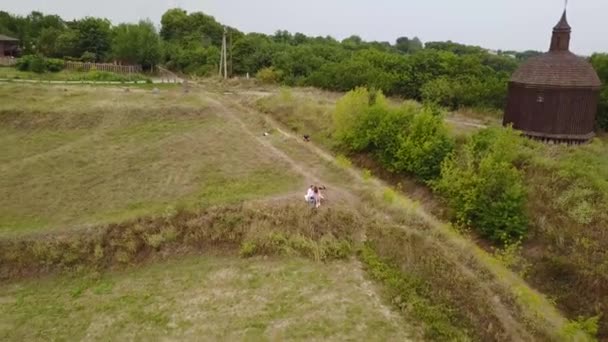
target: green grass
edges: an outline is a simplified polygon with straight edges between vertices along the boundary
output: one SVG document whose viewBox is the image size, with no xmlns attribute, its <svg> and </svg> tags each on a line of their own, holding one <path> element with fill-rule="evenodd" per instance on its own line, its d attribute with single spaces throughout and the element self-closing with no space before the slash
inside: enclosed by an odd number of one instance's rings
<svg viewBox="0 0 608 342">
<path fill-rule="evenodd" d="M 308 95 L 294 94 L 289 88 L 284 88 L 277 94 L 265 97 L 258 100 L 256 106 L 259 110 L 270 115 L 276 120 L 289 129 L 295 134 L 302 136 L 305 134 L 310 135 L 312 140 L 317 144 L 327 147 L 332 147 L 331 135 L 333 103 L 323 103 L 319 98 Z"/>
<path fill-rule="evenodd" d="M 384 285 L 387 296 L 391 298 L 394 306 L 419 320 L 425 324 L 425 335 L 430 340 L 467 340 L 468 338 L 466 330 L 456 326 L 458 320 L 453 317 L 446 306 L 433 303 L 433 299 L 437 302 L 436 298 L 431 298 L 425 281 L 403 272 L 397 267 L 380 259 L 371 246 L 367 245 L 362 248 L 361 254 L 361 258 L 372 278 L 380 282 Z"/>
<path fill-rule="evenodd" d="M 430 297 L 448 303 L 451 310 L 459 315 L 458 322 L 468 321 L 468 329 L 473 326 L 477 336 L 494 337 L 499 333 L 495 329 L 504 329 L 503 333 L 515 338 L 519 332 L 501 322 L 506 311 L 530 333 L 562 338 L 561 334 L 548 326 L 561 328 L 568 324 L 544 297 L 527 286 L 523 280 L 512 274 L 497 261 L 489 256 L 474 244 L 469 245 L 462 236 L 453 236 L 451 230 L 443 227 L 438 231 L 428 231 L 417 211 L 425 211 L 417 203 L 412 202 L 406 206 L 401 195 L 393 190 L 368 179 L 366 183 L 371 187 L 380 187 L 375 191 L 357 188 L 360 184 L 342 176 L 341 180 L 332 178 L 333 183 L 343 185 L 365 200 L 374 200 L 374 192 L 379 201 L 379 207 L 395 206 L 395 214 L 402 218 L 414 231 L 421 230 L 425 236 L 430 234 L 429 241 L 435 243 L 444 239 L 458 241 L 448 248 L 449 254 L 438 253 L 436 245 L 419 248 L 406 248 L 403 243 L 382 245 L 378 250 L 382 257 L 396 257 L 390 261 L 400 266 L 406 279 L 414 274 L 431 285 Z M 332 111 L 323 108 L 332 103 L 332 94 L 322 94 L 312 99 L 297 89 L 264 97 L 254 103 L 257 109 L 267 114 L 287 128 L 308 125 L 317 133 L 326 132 L 331 128 L 331 118 L 326 115 Z M 461 140 L 478 129 L 479 121 L 464 117 L 462 121 L 450 122 L 453 134 L 461 136 Z M 304 154 L 292 144 L 283 148 L 284 143 L 279 138 L 275 144 L 296 158 Z M 578 243 L 581 256 L 594 245 L 592 241 L 584 240 L 564 242 L 572 246 Z M 547 288 L 560 277 L 557 273 L 550 281 L 537 271 L 536 276 L 544 280 L 544 284 L 536 283 L 536 288 Z M 591 268 L 600 270 L 605 259 L 588 263 L 580 271 Z M 579 308 L 580 312 L 585 312 L 585 317 L 593 316 L 594 306 L 590 303 Z M 473 273 L 454 266 L 460 262 L 475 264 Z M 313 139 L 319 145 L 332 149 L 331 135 L 327 135 L 328 141 Z M 493 300 L 500 297 L 508 304 L 506 310 L 493 304 Z M 494 292 L 494 298 L 486 296 L 485 286 L 491 287 L 500 293 Z M 596 282 L 596 291 L 587 291 L 589 298 L 605 287 Z M 562 231 L 559 223 L 545 228 L 551 228 L 556 232 Z M 577 210 L 575 214 L 584 217 L 588 210 Z M 576 318 L 576 311 L 570 310 L 570 318 Z M 445 270 L 439 270 L 434 263 L 442 264 Z M 546 153 L 546 157 L 556 159 L 556 155 Z M 579 261 L 600 260 L 585 257 Z M 544 204 L 550 204 L 553 199 L 545 199 Z M 366 237 L 370 240 L 370 231 L 368 227 Z M 567 274 L 575 275 L 572 267 Z M 577 335 L 581 340 L 589 336 Z M 316 110 L 306 109 L 311 104 Z M 461 246 L 468 251 L 457 251 Z M 489 120 L 488 124 L 495 125 L 495 121 Z M 537 258 L 536 265 L 543 265 Z M 245 99 L 244 103 L 251 103 L 250 99 Z M 338 164 L 346 165 L 338 158 Z M 330 174 L 325 169 L 323 175 Z M 403 254 L 393 253 L 402 250 Z M 438 223 L 433 219 L 433 226 Z M 602 231 L 594 230 L 595 234 Z"/>
<path fill-rule="evenodd" d="M 473 336 L 480 339 L 546 340 L 566 324 L 563 318 L 551 305 L 495 259 L 421 210 L 417 204 L 346 163 L 340 162 L 310 144 L 285 136 L 265 117 L 243 105 L 237 94 L 222 95 L 204 90 L 184 94 L 179 88 L 163 88 L 158 95 L 143 87 L 126 92 L 116 87 L 91 87 L 6 85 L 0 88 L 0 126 L 8 145 L 0 169 L 0 188 L 8 190 L 6 198 L 0 198 L 0 276 L 16 283 L 0 286 L 0 340 L 70 339 L 151 340 L 165 339 L 258 340 L 304 339 L 309 340 L 405 340 L 405 321 L 417 327 L 419 321 L 427 337 L 440 338 Z M 319 211 L 309 210 L 299 194 L 310 182 L 328 183 L 328 203 Z M 362 240 L 367 240 L 375 250 L 365 258 L 369 274 L 383 286 L 383 298 L 378 298 L 374 286 L 366 281 L 357 262 L 344 261 L 356 251 Z M 246 257 L 265 255 L 292 259 L 237 259 L 233 257 L 190 257 L 182 261 L 166 262 L 162 259 L 214 250 Z M 38 236 L 11 237 L 27 232 L 93 225 L 90 229 Z M 18 280 L 24 276 L 81 272 L 39 280 Z M 123 271 L 85 276 L 81 270 L 105 272 L 108 268 Z M 400 312 L 396 315 L 382 305 L 390 301 Z M 105 226 L 94 225 L 108 221 L 122 223 Z M 299 117 L 308 111 L 293 109 Z M 251 203 L 220 206 L 246 200 Z M 325 262 L 312 263 L 297 256 Z M 288 91 L 280 95 L 291 102 Z M 144 266 L 153 260 L 160 264 Z M 568 327 L 580 331 L 575 323 Z"/>
<path fill-rule="evenodd" d="M 78 72 L 80 71 L 65 70 L 58 72 L 54 72 L 36 73 L 28 71 L 21 71 L 14 68 L 0 68 L 0 79 L 17 80 L 28 80 L 51 81 L 67 81 L 72 82 L 76 81 L 119 82 L 145 81 L 150 78 L 142 74 L 133 74 L 129 75 L 98 71 Z"/>
<path fill-rule="evenodd" d="M 212 340 L 405 340 L 410 338 L 407 325 L 401 317 L 387 310 L 372 293 L 373 285 L 363 278 L 358 264 L 352 261 L 317 263 L 301 259 L 242 259 L 220 256 L 204 256 L 163 263 L 118 273 L 26 281 L 0 287 L 0 340 L 14 341 L 103 339 L 108 340 L 198 340 L 202 338 Z"/>
<path fill-rule="evenodd" d="M 68 88 L 25 85 L 0 86 L 0 97 L 7 100 L 0 103 L 0 145 L 4 147 L 0 153 L 0 188 L 4 189 L 0 202 L 0 236 L 57 228 L 61 229 L 84 224 L 118 221 L 146 214 L 160 213 L 169 206 L 194 207 L 224 204 L 294 191 L 301 181 L 290 169 L 289 165 L 264 149 L 254 138 L 246 134 L 237 123 L 226 119 L 199 96 L 182 94 L 179 89 L 166 89 L 159 94 L 137 89 L 127 93 L 115 88 Z"/>
</svg>

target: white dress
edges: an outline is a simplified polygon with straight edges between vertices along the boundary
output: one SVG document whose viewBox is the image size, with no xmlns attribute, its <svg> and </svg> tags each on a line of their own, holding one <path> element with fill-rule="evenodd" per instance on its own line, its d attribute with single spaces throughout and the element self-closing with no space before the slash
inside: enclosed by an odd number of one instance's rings
<svg viewBox="0 0 608 342">
<path fill-rule="evenodd" d="M 309 201 L 314 200 L 315 196 L 314 192 L 312 188 L 309 188 L 306 195 L 305 196 L 305 201 L 307 202 L 311 202 Z"/>
</svg>

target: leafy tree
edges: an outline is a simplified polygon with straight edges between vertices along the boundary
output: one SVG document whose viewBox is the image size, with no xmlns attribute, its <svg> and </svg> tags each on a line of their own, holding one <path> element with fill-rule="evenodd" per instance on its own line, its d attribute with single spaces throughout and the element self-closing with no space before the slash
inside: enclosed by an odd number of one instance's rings
<svg viewBox="0 0 608 342">
<path fill-rule="evenodd" d="M 59 34 L 55 42 L 56 54 L 57 57 L 63 57 L 68 56 L 75 57 L 79 57 L 83 54 L 80 52 L 79 41 L 79 35 L 77 31 L 73 29 L 68 29 Z"/>
<path fill-rule="evenodd" d="M 293 40 L 293 37 L 288 31 L 284 30 L 278 30 L 272 37 L 273 42 L 283 44 L 292 44 Z"/>
<path fill-rule="evenodd" d="M 608 54 L 594 54 L 590 59 L 591 62 L 603 83 L 603 87 L 601 91 L 600 96 L 597 118 L 598 126 L 604 130 L 608 130 Z"/>
<path fill-rule="evenodd" d="M 424 48 L 424 44 L 422 42 L 418 37 L 415 37 L 409 42 L 410 52 L 415 52 L 420 50 Z"/>
<path fill-rule="evenodd" d="M 159 37 L 153 24 L 149 21 L 141 21 L 138 25 L 130 24 L 122 24 L 114 28 L 113 33 L 112 55 L 114 59 L 130 64 L 139 64 L 146 68 L 152 68 L 159 62 L 161 55 L 160 42 Z"/>
<path fill-rule="evenodd" d="M 367 131 L 365 123 L 369 119 L 368 112 L 371 104 L 375 104 L 378 106 L 383 106 L 385 101 L 382 97 L 374 96 L 365 88 L 357 88 L 349 92 L 338 101 L 332 116 L 333 120 L 334 136 L 340 145 L 352 151 L 362 151 L 368 148 L 371 142 L 368 135 L 363 132 Z"/>
<path fill-rule="evenodd" d="M 190 24 L 188 19 L 188 15 L 186 11 L 181 9 L 175 8 L 176 9 L 171 9 L 164 13 L 161 19 L 162 28 L 160 33 L 162 38 L 167 41 L 175 40 L 185 36 L 190 32 Z"/>
<path fill-rule="evenodd" d="M 59 47 L 58 40 L 62 33 L 63 30 L 52 27 L 44 27 L 40 32 L 38 36 L 37 43 L 37 51 L 41 53 L 46 56 L 57 57 L 64 57 Z"/>
<path fill-rule="evenodd" d="M 410 124 L 402 127 L 402 132 L 398 140 L 399 146 L 392 164 L 395 171 L 409 173 L 415 175 L 424 181 L 428 181 L 439 177 L 442 162 L 452 151 L 454 144 L 445 125 L 442 117 L 434 114 L 430 109 L 422 109 L 415 114 Z"/>
<path fill-rule="evenodd" d="M 515 53 L 516 59 L 520 61 L 524 61 L 530 58 L 538 56 L 542 54 L 543 54 L 543 52 L 531 50 L 527 50 L 527 51 Z"/>
<path fill-rule="evenodd" d="M 78 52 L 82 54 L 89 52 L 95 54 L 96 58 L 96 61 L 102 61 L 111 53 L 111 23 L 106 19 L 87 17 L 74 23 L 78 36 Z"/>
<path fill-rule="evenodd" d="M 221 45 L 224 32 L 224 29 L 222 25 L 216 21 L 214 17 L 205 14 L 201 12 L 195 12 L 190 14 L 188 20 L 190 32 L 186 37 L 196 40 L 201 39 L 208 41 L 213 45 L 219 46 Z"/>
<path fill-rule="evenodd" d="M 234 72 L 238 74 L 247 74 L 254 75 L 260 69 L 271 66 L 272 64 L 274 50 L 272 42 L 268 37 L 262 34 L 248 34 L 236 41 L 233 47 Z"/>
<path fill-rule="evenodd" d="M 444 161 L 441 167 L 441 177 L 433 183 L 435 190 L 442 194 L 453 211 L 456 219 L 462 225 L 474 227 L 483 235 L 497 242 L 507 243 L 521 238 L 525 235 L 527 228 L 527 218 L 525 212 L 526 195 L 521 172 L 513 165 L 517 162 L 519 147 L 518 134 L 511 129 L 497 128 L 489 128 L 481 131 L 474 135 L 465 145 L 460 153 L 455 153 Z"/>
<path fill-rule="evenodd" d="M 418 37 L 414 37 L 413 39 L 409 39 L 408 37 L 399 37 L 396 41 L 395 48 L 400 51 L 404 53 L 413 53 L 422 49 L 423 48 L 423 44 L 422 43 Z"/>
<path fill-rule="evenodd" d="M 356 35 L 349 36 L 351 37 L 346 38 L 341 42 L 344 47 L 348 49 L 354 50 L 357 49 L 363 45 L 363 41 L 362 38 Z"/>
<path fill-rule="evenodd" d="M 457 55 L 476 54 L 485 53 L 484 49 L 480 47 L 461 44 L 450 41 L 445 42 L 427 42 L 425 46 L 427 49 L 431 49 L 451 52 Z"/>
<path fill-rule="evenodd" d="M 293 44 L 297 45 L 301 45 L 306 43 L 309 42 L 309 38 L 305 35 L 301 33 L 295 33 L 293 40 Z"/>
</svg>

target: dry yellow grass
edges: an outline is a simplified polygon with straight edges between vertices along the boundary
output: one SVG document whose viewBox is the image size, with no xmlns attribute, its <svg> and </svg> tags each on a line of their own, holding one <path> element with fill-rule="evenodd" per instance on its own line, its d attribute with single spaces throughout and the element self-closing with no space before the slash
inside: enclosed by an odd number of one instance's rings
<svg viewBox="0 0 608 342">
<path fill-rule="evenodd" d="M 0 105 L 0 163 L 0 188 L 4 189 L 0 201 L 0 235 L 11 235 L 43 229 L 63 228 L 87 224 L 121 220 L 145 214 L 162 212 L 168 207 L 194 207 L 228 203 L 293 191 L 300 185 L 297 174 L 291 171 L 289 165 L 268 152 L 254 139 L 239 129 L 238 124 L 223 117 L 200 96 L 183 94 L 179 88 L 154 94 L 150 91 L 136 90 L 127 93 L 115 88 L 96 88 L 21 86 L 3 85 L 0 89 L 0 96 L 4 99 Z"/>
</svg>

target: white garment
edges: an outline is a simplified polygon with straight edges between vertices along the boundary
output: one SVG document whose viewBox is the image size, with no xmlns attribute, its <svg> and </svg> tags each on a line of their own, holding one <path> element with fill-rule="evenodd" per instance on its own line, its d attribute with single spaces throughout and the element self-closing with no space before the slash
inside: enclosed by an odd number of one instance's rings
<svg viewBox="0 0 608 342">
<path fill-rule="evenodd" d="M 314 192 L 312 188 L 309 188 L 306 195 L 305 196 L 305 200 L 308 202 L 315 198 L 315 196 Z"/>
</svg>

